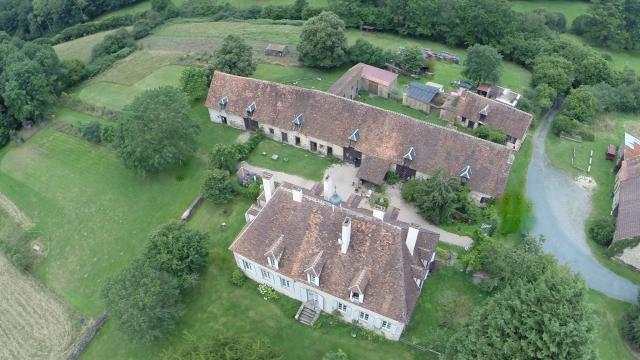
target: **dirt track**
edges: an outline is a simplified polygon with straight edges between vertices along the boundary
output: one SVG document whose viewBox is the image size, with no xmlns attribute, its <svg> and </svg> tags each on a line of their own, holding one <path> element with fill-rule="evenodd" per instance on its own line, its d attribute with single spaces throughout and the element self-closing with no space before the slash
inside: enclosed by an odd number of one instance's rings
<svg viewBox="0 0 640 360">
<path fill-rule="evenodd" d="M 79 333 L 78 316 L 67 305 L 34 279 L 27 275 L 20 272 L 4 257 L 0 255 L 0 359 L 63 359 L 70 350 Z"/>
<path fill-rule="evenodd" d="M 27 215 L 20 211 L 15 204 L 1 193 L 0 194 L 0 207 L 4 209 L 7 213 L 20 223 L 23 228 L 28 229 L 32 228 L 34 225 L 30 218 Z"/>
</svg>

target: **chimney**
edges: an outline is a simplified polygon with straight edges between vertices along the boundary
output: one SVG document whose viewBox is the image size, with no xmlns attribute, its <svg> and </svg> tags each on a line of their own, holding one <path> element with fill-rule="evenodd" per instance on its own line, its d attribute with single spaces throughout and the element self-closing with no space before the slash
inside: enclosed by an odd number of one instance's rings
<svg viewBox="0 0 640 360">
<path fill-rule="evenodd" d="M 415 246 L 417 241 L 417 239 L 419 232 L 419 226 L 415 224 L 411 224 L 408 229 L 406 240 L 406 245 L 411 255 L 414 255 Z"/>
<path fill-rule="evenodd" d="M 302 191 L 300 188 L 296 187 L 295 186 L 292 190 L 293 201 L 300 202 L 302 201 Z"/>
<path fill-rule="evenodd" d="M 272 197 L 275 190 L 275 183 L 274 176 L 268 172 L 264 171 L 262 175 L 263 184 L 265 197 L 266 202 L 268 202 Z"/>
<path fill-rule="evenodd" d="M 323 195 L 324 199 L 328 201 L 332 195 L 333 187 L 333 183 L 332 179 L 329 174 L 324 178 L 323 185 Z"/>
<path fill-rule="evenodd" d="M 346 254 L 350 243 L 351 233 L 351 219 L 350 217 L 346 217 L 343 222 L 342 225 L 341 249 L 342 254 Z"/>
<path fill-rule="evenodd" d="M 373 209 L 373 216 L 378 219 L 383 220 L 384 220 L 385 210 L 384 208 L 378 205 L 375 205 Z"/>
</svg>

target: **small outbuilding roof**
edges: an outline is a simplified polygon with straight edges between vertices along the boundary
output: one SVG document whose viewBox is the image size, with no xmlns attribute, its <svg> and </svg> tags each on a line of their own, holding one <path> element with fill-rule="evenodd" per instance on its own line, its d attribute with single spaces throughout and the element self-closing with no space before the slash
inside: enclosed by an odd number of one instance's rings
<svg viewBox="0 0 640 360">
<path fill-rule="evenodd" d="M 360 179 L 374 184 L 379 185 L 383 183 L 386 174 L 390 167 L 391 163 L 388 161 L 372 156 L 365 156 L 360 167 L 356 176 Z"/>
<path fill-rule="evenodd" d="M 439 88 L 429 85 L 413 82 L 409 84 L 407 92 L 407 97 L 423 103 L 430 103 L 435 96 L 440 92 Z"/>
</svg>

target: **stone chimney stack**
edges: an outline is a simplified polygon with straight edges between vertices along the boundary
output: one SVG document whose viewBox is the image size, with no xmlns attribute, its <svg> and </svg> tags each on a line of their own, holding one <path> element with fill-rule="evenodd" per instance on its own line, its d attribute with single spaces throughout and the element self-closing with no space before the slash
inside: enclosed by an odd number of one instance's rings
<svg viewBox="0 0 640 360">
<path fill-rule="evenodd" d="M 415 224 L 411 224 L 408 229 L 406 240 L 406 245 L 411 255 L 414 255 L 415 247 L 417 240 L 419 232 L 419 226 Z"/>
<path fill-rule="evenodd" d="M 302 201 L 302 191 L 300 188 L 296 187 L 295 186 L 292 190 L 293 201 L 300 202 Z"/>
<path fill-rule="evenodd" d="M 334 188 L 333 187 L 333 183 L 332 179 L 330 175 L 328 175 L 324 178 L 323 185 L 323 196 L 326 201 L 330 201 L 329 200 L 333 193 Z"/>
<path fill-rule="evenodd" d="M 268 172 L 264 171 L 262 175 L 263 185 L 266 203 L 267 202 L 272 198 L 275 190 L 275 183 L 274 176 Z"/>
<path fill-rule="evenodd" d="M 341 249 L 342 254 L 346 254 L 350 243 L 351 234 L 351 230 L 352 226 L 350 217 L 346 217 L 343 222 L 342 225 Z"/>
<path fill-rule="evenodd" d="M 380 220 L 384 220 L 385 210 L 384 208 L 378 205 L 375 205 L 373 209 L 373 216 L 378 219 Z"/>
</svg>

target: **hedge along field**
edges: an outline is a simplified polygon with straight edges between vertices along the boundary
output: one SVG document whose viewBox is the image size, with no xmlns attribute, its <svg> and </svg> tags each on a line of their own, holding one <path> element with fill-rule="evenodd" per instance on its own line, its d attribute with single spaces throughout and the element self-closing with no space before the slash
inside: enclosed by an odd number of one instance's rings
<svg viewBox="0 0 640 360">
<path fill-rule="evenodd" d="M 76 59 L 88 63 L 91 59 L 91 52 L 93 47 L 97 44 L 102 41 L 105 36 L 117 31 L 117 29 L 97 33 L 73 40 L 56 45 L 53 47 L 60 60 L 71 60 Z"/>
<path fill-rule="evenodd" d="M 542 0 L 528 1 L 512 1 L 512 9 L 519 12 L 531 12 L 537 9 L 544 9 L 550 12 L 559 12 L 565 15 L 567 22 L 567 28 L 570 28 L 571 24 L 576 17 L 583 14 L 586 14 L 589 8 L 590 4 L 582 1 L 546 1 Z"/>
</svg>

